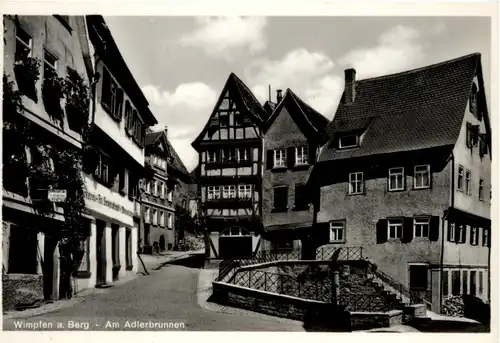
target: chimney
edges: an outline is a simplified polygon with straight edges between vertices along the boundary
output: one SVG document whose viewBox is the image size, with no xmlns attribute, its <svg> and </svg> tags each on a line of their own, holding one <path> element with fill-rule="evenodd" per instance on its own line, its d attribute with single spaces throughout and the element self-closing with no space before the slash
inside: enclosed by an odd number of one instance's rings
<svg viewBox="0 0 500 343">
<path fill-rule="evenodd" d="M 169 137 L 167 136 L 168 130 L 168 126 L 165 126 L 164 128 L 165 136 Z"/>
<path fill-rule="evenodd" d="M 281 102 L 282 98 L 282 91 L 283 90 L 279 89 L 277 91 L 277 103 L 279 104 Z"/>
<path fill-rule="evenodd" d="M 345 70 L 345 102 L 346 104 L 351 103 L 355 101 L 356 89 L 355 91 L 356 77 L 356 73 L 355 69 L 351 68 Z"/>
</svg>

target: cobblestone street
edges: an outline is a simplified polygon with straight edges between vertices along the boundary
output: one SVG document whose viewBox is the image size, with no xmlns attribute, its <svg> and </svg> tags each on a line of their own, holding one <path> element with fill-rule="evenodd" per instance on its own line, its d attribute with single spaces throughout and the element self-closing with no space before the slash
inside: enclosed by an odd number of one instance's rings
<svg viewBox="0 0 500 343">
<path fill-rule="evenodd" d="M 136 279 L 121 285 L 88 295 L 82 303 L 53 312 L 25 319 L 4 319 L 4 330 L 15 330 L 15 324 L 52 324 L 55 330 L 57 323 L 62 323 L 66 329 L 71 329 L 69 321 L 74 323 L 73 329 L 87 329 L 83 326 L 88 324 L 90 330 L 106 330 L 113 329 L 120 330 L 135 329 L 124 327 L 126 322 L 133 323 L 137 321 L 141 323 L 168 323 L 170 330 L 233 331 L 304 331 L 302 323 L 233 309 L 229 312 L 212 305 L 200 307 L 197 291 L 199 284 L 198 280 L 201 270 L 177 265 L 167 265 L 157 271 L 152 271 L 150 275 L 140 276 Z M 183 326 L 173 327 L 177 323 Z M 79 323 L 81 327 L 75 326 Z"/>
</svg>

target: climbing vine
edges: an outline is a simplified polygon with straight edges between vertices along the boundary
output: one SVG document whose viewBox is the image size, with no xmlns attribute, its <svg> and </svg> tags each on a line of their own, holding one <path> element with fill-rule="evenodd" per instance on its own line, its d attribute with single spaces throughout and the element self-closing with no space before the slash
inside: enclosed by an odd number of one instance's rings
<svg viewBox="0 0 500 343">
<path fill-rule="evenodd" d="M 58 102 L 62 98 L 61 94 L 65 95 L 67 99 L 66 108 L 70 107 L 72 116 L 78 117 L 77 122 L 84 141 L 82 149 L 63 147 L 59 144 L 53 144 L 48 137 L 33 124 L 23 116 L 23 106 L 21 94 L 7 75 L 3 74 L 3 108 L 4 118 L 3 125 L 5 142 L 11 147 L 6 155 L 4 151 L 4 170 L 8 171 L 4 178 L 28 180 L 29 192 L 35 211 L 41 215 L 52 216 L 54 208 L 52 203 L 47 198 L 47 189 L 61 189 L 66 190 L 67 196 L 65 202 L 58 204 L 64 209 L 64 222 L 57 234 L 60 249 L 61 261 L 61 283 L 60 294 L 61 298 L 72 296 L 71 276 L 78 268 L 84 253 L 84 241 L 89 235 L 88 226 L 84 224 L 83 214 L 85 210 L 83 174 L 84 157 L 94 150 L 88 141 L 92 127 L 88 124 L 89 104 L 89 95 L 88 88 L 81 77 L 76 71 L 72 71 L 67 77 L 71 79 L 71 83 L 59 77 L 53 77 L 50 81 L 50 88 L 61 91 L 53 95 Z M 28 162 L 26 150 L 29 151 L 30 159 Z"/>
</svg>

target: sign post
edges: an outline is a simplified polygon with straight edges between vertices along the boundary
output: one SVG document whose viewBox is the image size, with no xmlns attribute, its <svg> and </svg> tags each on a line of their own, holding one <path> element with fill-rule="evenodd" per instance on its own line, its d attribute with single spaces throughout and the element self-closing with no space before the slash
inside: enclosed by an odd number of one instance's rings
<svg viewBox="0 0 500 343">
<path fill-rule="evenodd" d="M 48 190 L 48 200 L 52 202 L 58 203 L 65 202 L 67 197 L 67 191 L 65 190 Z"/>
</svg>

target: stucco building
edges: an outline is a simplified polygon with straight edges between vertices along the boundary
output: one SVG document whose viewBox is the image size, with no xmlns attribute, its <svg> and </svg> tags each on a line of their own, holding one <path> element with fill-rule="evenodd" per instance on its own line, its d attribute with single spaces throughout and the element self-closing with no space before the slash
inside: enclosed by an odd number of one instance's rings
<svg viewBox="0 0 500 343">
<path fill-rule="evenodd" d="M 319 190 L 319 203 L 316 209 L 315 246 L 327 244 L 338 246 L 362 246 L 364 257 L 371 259 L 379 268 L 401 284 L 421 294 L 436 312 L 444 300 L 451 295 L 472 294 L 488 301 L 490 289 L 489 279 L 491 223 L 490 219 L 491 165 L 491 128 L 483 80 L 480 54 L 472 54 L 452 60 L 396 74 L 356 81 L 354 69 L 345 70 L 345 89 L 333 120 L 327 127 L 329 142 L 323 147 L 308 183 Z"/>
<path fill-rule="evenodd" d="M 263 172 L 262 195 L 262 217 L 264 230 L 263 239 L 260 246 L 262 250 L 278 252 L 284 252 L 300 248 L 302 244 L 302 239 L 310 233 L 314 218 L 313 207 L 306 188 L 306 182 L 316 161 L 319 149 L 325 142 L 325 129 L 329 121 L 322 115 L 308 105 L 289 89 L 288 88 L 283 97 L 279 89 L 277 95 L 277 106 L 272 110 L 272 114 L 266 122 L 263 143 L 263 147 L 265 154 L 265 168 Z"/>
</svg>

